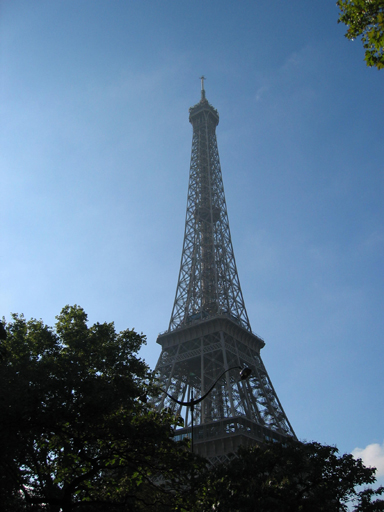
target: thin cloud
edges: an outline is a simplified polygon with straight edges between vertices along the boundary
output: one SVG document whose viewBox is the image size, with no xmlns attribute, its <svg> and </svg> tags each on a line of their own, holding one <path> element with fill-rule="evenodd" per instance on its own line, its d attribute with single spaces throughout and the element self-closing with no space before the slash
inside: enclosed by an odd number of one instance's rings
<svg viewBox="0 0 384 512">
<path fill-rule="evenodd" d="M 366 466 L 372 467 L 376 467 L 377 470 L 376 475 L 378 477 L 384 476 L 384 441 L 381 446 L 377 443 L 375 443 L 368 445 L 363 449 L 359 448 L 355 448 L 352 452 L 352 455 L 356 458 L 361 458 Z"/>
</svg>

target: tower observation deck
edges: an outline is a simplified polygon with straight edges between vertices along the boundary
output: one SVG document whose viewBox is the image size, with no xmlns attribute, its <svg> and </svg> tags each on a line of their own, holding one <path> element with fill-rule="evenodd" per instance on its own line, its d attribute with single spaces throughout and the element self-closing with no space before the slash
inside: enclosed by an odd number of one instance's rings
<svg viewBox="0 0 384 512">
<path fill-rule="evenodd" d="M 203 456 L 220 460 L 239 446 L 259 443 L 269 439 L 280 441 L 287 437 L 296 437 L 294 432 L 282 407 L 260 356 L 260 351 L 265 345 L 264 340 L 252 332 L 240 285 L 231 238 L 215 129 L 219 122 L 219 113 L 207 100 L 202 76 L 201 100 L 189 110 L 189 120 L 193 127 L 192 147 L 183 249 L 175 299 L 168 330 L 156 339 L 162 349 L 156 368 L 161 387 L 178 401 L 185 402 L 205 394 L 224 371 L 233 367 L 249 367 L 253 372 L 248 380 L 239 381 L 236 370 L 227 372 L 214 387 L 212 391 L 191 413 L 190 409 L 171 400 L 165 393 L 158 399 L 157 408 L 168 407 L 184 418 L 184 428 L 179 431 L 180 435 L 190 435 L 193 424 L 195 450 Z"/>
</svg>

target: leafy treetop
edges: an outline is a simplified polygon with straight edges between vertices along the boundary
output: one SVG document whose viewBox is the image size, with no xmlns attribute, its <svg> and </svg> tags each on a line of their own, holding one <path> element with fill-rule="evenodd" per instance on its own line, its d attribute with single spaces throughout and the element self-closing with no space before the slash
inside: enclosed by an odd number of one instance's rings
<svg viewBox="0 0 384 512">
<path fill-rule="evenodd" d="M 384 500 L 371 501 L 378 494 L 382 494 L 384 489 L 358 491 L 356 487 L 366 484 L 372 484 L 375 480 L 375 469 L 365 467 L 360 459 L 356 461 L 350 453 L 339 457 L 336 447 L 314 443 L 303 443 L 287 439 L 285 444 L 273 443 L 239 450 L 238 457 L 233 459 L 227 466 L 219 466 L 210 472 L 201 499 L 201 511 L 214 510 L 218 512 L 337 512 L 350 510 L 349 505 L 354 504 L 354 512 L 384 511 Z"/>
<path fill-rule="evenodd" d="M 384 0 L 338 0 L 337 5 L 340 10 L 340 15 L 338 21 L 343 23 L 348 26 L 346 37 L 351 40 L 361 36 L 365 52 L 365 59 L 368 66 L 376 66 L 378 70 L 384 68 Z"/>
<path fill-rule="evenodd" d="M 3 341 L 7 354 L 0 364 L 0 455 L 0 509 L 6 511 L 30 510 L 47 512 L 157 510 L 167 507 L 177 510 L 180 500 L 188 501 L 186 490 L 196 458 L 186 449 L 187 444 L 173 441 L 175 418 L 167 412 L 158 413 L 137 397 L 156 394 L 152 372 L 136 354 L 146 338 L 130 329 L 116 333 L 113 323 L 96 324 L 88 328 L 87 316 L 82 308 L 66 306 L 58 317 L 54 330 L 39 320 L 26 321 L 23 316 L 14 315 L 7 327 L 7 338 Z"/>
</svg>

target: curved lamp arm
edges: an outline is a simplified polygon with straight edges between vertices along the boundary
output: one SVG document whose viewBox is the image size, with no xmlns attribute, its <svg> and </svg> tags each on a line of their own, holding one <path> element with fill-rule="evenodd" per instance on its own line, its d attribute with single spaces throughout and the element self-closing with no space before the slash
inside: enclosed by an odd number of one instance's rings
<svg viewBox="0 0 384 512">
<path fill-rule="evenodd" d="M 213 389 L 217 383 L 223 376 L 224 374 L 233 369 L 241 369 L 240 376 L 240 380 L 246 380 L 250 375 L 252 371 L 251 369 L 247 367 L 242 369 L 240 366 L 234 366 L 223 371 L 222 373 L 216 380 L 209 390 L 202 396 L 196 400 L 192 399 L 191 401 L 187 402 L 181 401 L 176 399 L 164 390 L 160 388 L 168 397 L 178 404 L 184 406 L 188 406 L 192 408 L 197 404 L 206 398 Z"/>
</svg>

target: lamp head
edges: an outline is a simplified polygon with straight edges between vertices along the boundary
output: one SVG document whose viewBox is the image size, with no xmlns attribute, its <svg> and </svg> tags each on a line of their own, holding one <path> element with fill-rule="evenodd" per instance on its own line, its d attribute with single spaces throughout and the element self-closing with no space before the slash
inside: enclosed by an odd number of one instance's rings
<svg viewBox="0 0 384 512">
<path fill-rule="evenodd" d="M 244 380 L 248 379 L 248 378 L 252 372 L 251 368 L 245 367 L 247 368 L 243 368 L 240 373 L 240 380 Z"/>
</svg>

